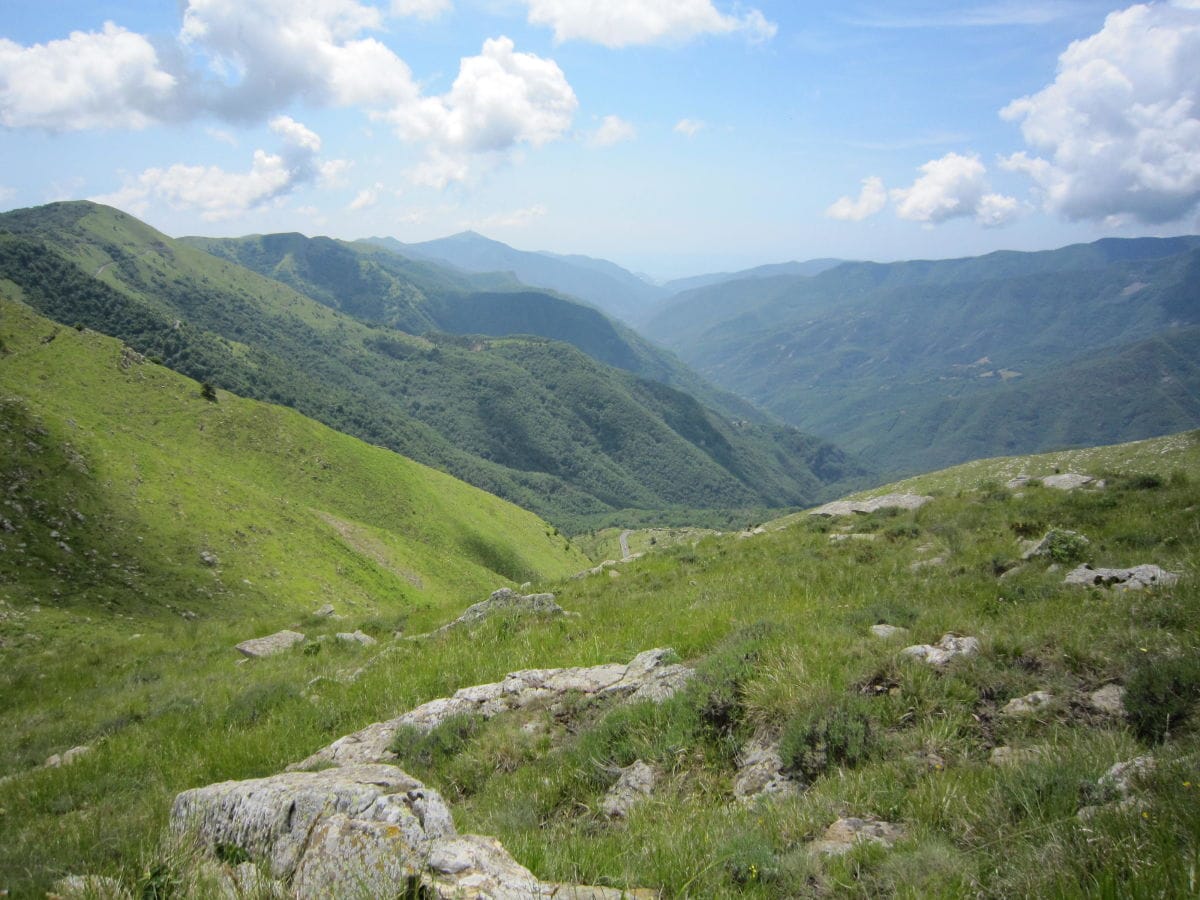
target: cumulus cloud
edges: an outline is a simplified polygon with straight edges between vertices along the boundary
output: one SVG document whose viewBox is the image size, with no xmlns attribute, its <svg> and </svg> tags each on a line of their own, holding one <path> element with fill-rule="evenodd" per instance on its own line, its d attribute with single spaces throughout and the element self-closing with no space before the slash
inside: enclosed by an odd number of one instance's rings
<svg viewBox="0 0 1200 900">
<path fill-rule="evenodd" d="M 486 40 L 480 55 L 462 59 L 459 74 L 447 93 L 396 107 L 382 115 L 404 140 L 425 144 L 429 149 L 428 159 L 413 172 L 416 181 L 436 186 L 467 178 L 467 158 L 473 154 L 495 155 L 521 144 L 537 147 L 562 137 L 569 128 L 579 101 L 556 62 L 528 53 L 516 52 L 513 42 L 505 37 Z"/>
<path fill-rule="evenodd" d="M 6 39 L 0 39 L 0 123 L 13 128 L 34 127 L 54 131 L 106 128 L 142 129 L 168 113 L 178 83 L 175 77 L 162 68 L 157 51 L 146 38 L 106 21 L 101 32 L 73 32 L 65 39 L 24 47 Z"/>
<path fill-rule="evenodd" d="M 1018 212 L 1019 204 L 1015 199 L 989 192 L 986 176 L 986 168 L 977 155 L 962 155 L 951 152 L 939 159 L 929 161 L 920 167 L 921 175 L 910 187 L 892 190 L 890 195 L 898 216 L 908 220 L 935 224 L 962 217 L 974 217 L 982 224 L 994 227 L 1006 223 Z"/>
<path fill-rule="evenodd" d="M 710 0 L 525 0 L 530 23 L 552 27 L 556 41 L 582 40 L 613 48 L 635 45 L 685 42 L 706 34 L 719 35 L 741 33 L 756 41 L 770 40 L 778 30 L 757 8 L 727 14 L 718 11 Z"/>
<path fill-rule="evenodd" d="M 270 124 L 271 130 L 281 138 L 284 146 L 279 153 L 269 153 L 260 149 L 254 152 L 250 170 L 243 172 L 231 172 L 216 166 L 187 165 L 180 163 L 164 168 L 150 168 L 128 181 L 117 192 L 92 199 L 141 214 L 154 202 L 162 202 L 176 209 L 196 210 L 207 220 L 218 220 L 233 217 L 282 197 L 302 185 L 321 177 L 323 165 L 317 156 L 321 146 L 320 138 L 308 128 L 288 116 L 278 116 Z"/>
<path fill-rule="evenodd" d="M 599 127 L 589 136 L 588 143 L 594 147 L 607 147 L 636 138 L 636 129 L 632 124 L 616 115 L 608 115 L 603 118 Z"/>
<path fill-rule="evenodd" d="M 392 0 L 391 9 L 393 14 L 401 16 L 410 16 L 424 20 L 433 20 L 452 9 L 452 0 Z"/>
<path fill-rule="evenodd" d="M 673 129 L 674 132 L 683 135 L 688 138 L 692 138 L 707 127 L 706 123 L 700 120 L 684 118 L 677 122 Z"/>
<path fill-rule="evenodd" d="M 826 210 L 826 215 L 831 218 L 849 221 L 861 221 L 878 213 L 886 206 L 888 199 L 887 192 L 880 178 L 873 176 L 863 179 L 860 193 L 858 199 L 847 196 L 841 197 Z"/>
<path fill-rule="evenodd" d="M 1161 224 L 1183 218 L 1200 203 L 1200 31 L 1200 2 L 1139 5 L 1108 15 L 1100 32 L 1071 44 L 1060 57 L 1055 81 L 1036 93 L 1013 101 L 1000 112 L 1004 118 L 1019 123 L 1022 135 L 1036 153 L 1015 153 L 1004 162 L 1005 168 L 1027 174 L 1039 186 L 1046 209 L 1074 220 L 1134 219 L 1147 224 Z"/>
<path fill-rule="evenodd" d="M 466 227 L 482 231 L 487 231 L 492 229 L 521 227 L 529 224 L 536 219 L 543 217 L 549 213 L 548 208 L 542 204 L 535 204 L 528 207 L 507 212 L 499 213 L 477 220 L 466 223 Z"/>
<path fill-rule="evenodd" d="M 381 183 L 376 183 L 370 187 L 362 189 L 351 202 L 348 208 L 352 211 L 356 211 L 372 207 L 378 203 L 383 186 Z"/>
</svg>

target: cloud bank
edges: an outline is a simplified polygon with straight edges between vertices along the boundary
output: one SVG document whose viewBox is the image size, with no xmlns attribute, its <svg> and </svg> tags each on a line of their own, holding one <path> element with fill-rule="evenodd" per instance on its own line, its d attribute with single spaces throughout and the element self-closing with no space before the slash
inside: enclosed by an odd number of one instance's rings
<svg viewBox="0 0 1200 900">
<path fill-rule="evenodd" d="M 577 40 L 595 43 L 611 48 L 661 43 L 682 43 L 704 35 L 721 35 L 740 33 L 755 41 L 764 41 L 775 37 L 778 28 L 757 9 L 737 10 L 732 14 L 719 13 L 710 0 L 523 0 L 528 8 L 529 23 L 551 27 L 557 42 Z"/>
</svg>

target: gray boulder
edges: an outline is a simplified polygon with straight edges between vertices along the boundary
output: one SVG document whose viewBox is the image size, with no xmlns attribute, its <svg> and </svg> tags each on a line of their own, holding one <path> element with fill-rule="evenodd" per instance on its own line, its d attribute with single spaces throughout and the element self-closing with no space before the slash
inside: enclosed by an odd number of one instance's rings
<svg viewBox="0 0 1200 900">
<path fill-rule="evenodd" d="M 752 802 L 761 797 L 790 796 L 799 793 L 801 784 L 785 774 L 777 737 L 765 730 L 759 730 L 740 751 L 737 761 L 738 767 L 733 786 L 734 797 L 744 802 Z"/>
<path fill-rule="evenodd" d="M 1094 476 L 1075 473 L 1063 473 L 1047 476 L 1041 479 L 1043 486 L 1060 490 L 1073 490 L 1095 482 Z"/>
<path fill-rule="evenodd" d="M 1071 571 L 1064 580 L 1064 584 L 1109 587 L 1115 590 L 1139 590 L 1150 587 L 1161 586 L 1170 586 L 1178 581 L 1179 575 L 1164 570 L 1157 565 L 1145 564 L 1126 569 L 1106 568 L 1095 568 L 1089 564 L 1084 564 Z"/>
<path fill-rule="evenodd" d="M 841 855 L 850 851 L 858 843 L 869 843 L 888 848 L 905 837 L 905 829 L 899 825 L 870 816 L 865 818 L 851 817 L 841 817 L 830 825 L 820 840 L 812 843 L 811 852 L 822 855 Z"/>
<path fill-rule="evenodd" d="M 875 637 L 886 640 L 901 635 L 908 634 L 907 629 L 901 627 L 888 624 L 877 624 L 870 626 L 869 631 Z"/>
<path fill-rule="evenodd" d="M 1101 714 L 1116 717 L 1122 717 L 1125 713 L 1124 702 L 1125 688 L 1118 684 L 1108 684 L 1087 695 L 1086 700 L 1087 705 L 1094 711 Z"/>
<path fill-rule="evenodd" d="M 453 628 L 475 624 L 497 613 L 512 613 L 557 616 L 565 615 L 566 611 L 555 601 L 555 595 L 550 593 L 523 595 L 509 588 L 501 588 L 493 593 L 485 600 L 468 607 L 466 611 L 456 619 L 432 632 L 431 636 L 443 633 Z"/>
<path fill-rule="evenodd" d="M 344 632 L 335 634 L 336 640 L 346 643 L 353 643 L 365 646 L 371 646 L 378 643 L 376 639 L 366 634 L 357 628 L 354 632 L 348 633 Z"/>
<path fill-rule="evenodd" d="M 246 640 L 236 645 L 235 649 L 248 658 L 263 658 L 287 651 L 297 644 L 304 642 L 306 636 L 300 633 L 285 629 L 277 633 L 260 638 Z"/>
<path fill-rule="evenodd" d="M 604 814 L 610 818 L 626 818 L 633 808 L 650 796 L 660 777 L 659 771 L 641 760 L 637 760 L 629 766 L 622 769 L 619 778 L 606 794 L 601 807 Z"/>
<path fill-rule="evenodd" d="M 1053 705 L 1055 699 L 1052 693 L 1045 691 L 1036 691 L 1027 695 L 1010 700 L 1001 710 L 1001 714 L 1012 717 L 1025 717 L 1035 715 L 1045 711 Z"/>
<path fill-rule="evenodd" d="M 878 497 L 862 500 L 841 500 L 828 503 L 811 511 L 810 515 L 828 517 L 843 516 L 855 514 L 868 514 L 884 508 L 896 508 L 906 510 L 915 510 L 932 500 L 932 496 L 927 496 L 908 493 L 892 493 Z"/>
<path fill-rule="evenodd" d="M 958 657 L 969 657 L 979 654 L 980 644 L 977 638 L 956 635 L 949 633 L 942 637 L 936 645 L 915 645 L 904 648 L 901 652 L 902 655 L 921 660 L 931 665 L 941 667 Z"/>
</svg>

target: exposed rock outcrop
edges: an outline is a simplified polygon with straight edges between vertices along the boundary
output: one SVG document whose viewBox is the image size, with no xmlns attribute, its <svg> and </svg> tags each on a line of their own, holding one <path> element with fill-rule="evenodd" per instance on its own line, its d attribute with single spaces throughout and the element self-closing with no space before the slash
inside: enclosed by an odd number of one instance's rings
<svg viewBox="0 0 1200 900">
<path fill-rule="evenodd" d="M 904 648 L 900 654 L 922 660 L 929 664 L 940 667 L 959 657 L 968 657 L 977 655 L 981 645 L 976 637 L 960 636 L 949 633 L 942 637 L 936 645 L 915 645 Z"/>
<path fill-rule="evenodd" d="M 1001 710 L 1002 715 L 1013 717 L 1025 717 L 1035 715 L 1045 711 L 1054 704 L 1055 696 L 1049 692 L 1039 690 L 1024 696 L 1011 699 Z"/>
<path fill-rule="evenodd" d="M 1095 789 L 1097 804 L 1082 807 L 1076 815 L 1085 820 L 1092 817 L 1105 808 L 1120 810 L 1135 808 L 1139 803 L 1136 793 L 1142 781 L 1152 775 L 1157 766 L 1156 759 L 1148 754 L 1115 764 L 1097 780 Z"/>
<path fill-rule="evenodd" d="M 285 629 L 274 634 L 259 638 L 246 640 L 236 645 L 235 649 L 248 658 L 263 658 L 287 651 L 297 644 L 305 641 L 305 635 L 297 632 Z"/>
<path fill-rule="evenodd" d="M 364 646 L 371 646 L 377 644 L 377 640 L 359 629 L 353 632 L 342 632 L 335 635 L 336 640 L 346 643 L 352 643 Z"/>
<path fill-rule="evenodd" d="M 601 807 L 604 814 L 610 818 L 626 818 L 633 809 L 651 795 L 660 777 L 658 770 L 641 760 L 638 760 L 623 769 L 617 781 L 606 794 Z"/>
<path fill-rule="evenodd" d="M 902 826 L 875 818 L 841 817 L 828 827 L 821 839 L 813 843 L 810 848 L 812 852 L 823 855 L 840 855 L 848 852 L 858 843 L 872 843 L 888 848 L 905 837 L 905 831 Z"/>
<path fill-rule="evenodd" d="M 92 751 L 92 747 L 85 745 L 80 745 L 69 749 L 59 754 L 54 754 L 47 758 L 43 764 L 43 768 L 56 768 L 72 764 L 85 755 Z"/>
<path fill-rule="evenodd" d="M 455 620 L 437 629 L 428 636 L 438 635 L 456 627 L 478 623 L 491 616 L 500 613 L 532 614 L 550 616 L 566 615 L 566 611 L 555 601 L 555 595 L 551 593 L 524 595 L 509 588 L 501 588 L 493 593 L 485 600 L 468 607 L 466 611 Z"/>
<path fill-rule="evenodd" d="M 460 689 L 451 697 L 432 700 L 390 721 L 372 724 L 359 731 L 341 738 L 296 765 L 293 769 L 307 769 L 322 765 L 339 765 L 394 760 L 395 756 L 389 748 L 398 729 L 408 726 L 427 733 L 451 716 L 472 713 L 488 718 L 538 702 L 550 702 L 556 697 L 570 693 L 604 697 L 661 702 L 683 687 L 693 674 L 693 670 L 682 665 L 665 663 L 671 650 L 655 649 L 638 654 L 630 663 L 571 668 L 522 670 L 508 674 L 503 681 Z"/>
<path fill-rule="evenodd" d="M 734 781 L 733 792 L 735 797 L 745 802 L 753 801 L 762 796 L 785 796 L 798 793 L 802 785 L 785 774 L 777 737 L 766 731 L 759 731 L 748 741 L 739 754 L 737 774 Z"/>
<path fill-rule="evenodd" d="M 1077 473 L 1063 473 L 1042 477 L 1042 486 L 1060 490 L 1073 490 L 1088 485 L 1097 485 L 1094 476 Z"/>
<path fill-rule="evenodd" d="M 1125 688 L 1117 684 L 1108 684 L 1088 694 L 1085 702 L 1092 711 L 1108 716 L 1119 717 L 1125 716 L 1124 700 Z"/>
<path fill-rule="evenodd" d="M 932 496 L 927 496 L 908 493 L 894 493 L 864 500 L 839 500 L 828 503 L 811 511 L 810 515 L 830 517 L 857 514 L 868 514 L 884 508 L 896 508 L 906 510 L 915 510 L 932 500 Z"/>
<path fill-rule="evenodd" d="M 1179 575 L 1164 570 L 1157 565 L 1145 564 L 1126 569 L 1106 568 L 1095 568 L 1089 564 L 1084 564 L 1071 571 L 1064 580 L 1065 584 L 1108 587 L 1118 590 L 1140 590 L 1148 587 L 1163 586 L 1170 586 L 1178 581 Z"/>
</svg>

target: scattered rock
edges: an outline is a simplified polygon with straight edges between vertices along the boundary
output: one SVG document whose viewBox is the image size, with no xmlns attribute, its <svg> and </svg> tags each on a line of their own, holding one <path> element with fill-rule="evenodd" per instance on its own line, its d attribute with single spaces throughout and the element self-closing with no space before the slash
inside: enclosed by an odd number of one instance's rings
<svg viewBox="0 0 1200 900">
<path fill-rule="evenodd" d="M 1027 486 L 1031 480 L 1030 476 L 1023 474 L 1012 479 L 1006 483 L 1006 487 L 1010 490 L 1018 490 Z"/>
<path fill-rule="evenodd" d="M 116 879 L 107 876 L 91 875 L 70 875 L 55 882 L 52 892 L 47 895 L 48 900 L 133 900 L 133 894 Z"/>
<path fill-rule="evenodd" d="M 210 567 L 216 567 L 219 563 L 219 559 L 215 554 L 207 550 L 205 550 L 200 552 L 200 558 L 203 564 Z"/>
<path fill-rule="evenodd" d="M 629 664 L 608 664 L 586 668 L 540 669 L 518 671 L 508 674 L 503 681 L 460 689 L 452 697 L 433 700 L 387 722 L 375 723 L 341 738 L 290 768 L 303 770 L 323 765 L 345 765 L 396 759 L 389 748 L 397 730 L 402 727 L 411 727 L 427 733 L 451 716 L 472 713 L 488 718 L 538 702 L 548 703 L 568 693 L 627 700 L 661 702 L 680 690 L 695 672 L 684 665 L 666 663 L 670 649 L 655 649 L 638 654 Z"/>
<path fill-rule="evenodd" d="M 829 535 L 829 540 L 834 543 L 854 540 L 861 541 L 875 541 L 879 536 L 875 533 L 839 533 Z"/>
<path fill-rule="evenodd" d="M 960 636 L 948 633 L 935 645 L 915 645 L 904 648 L 901 652 L 902 655 L 914 657 L 934 666 L 943 666 L 959 656 L 968 657 L 977 655 L 980 649 L 980 644 L 977 638 Z"/>
<path fill-rule="evenodd" d="M 92 747 L 85 745 L 80 745 L 69 749 L 60 754 L 55 754 L 46 759 L 42 766 L 45 768 L 57 768 L 70 765 L 86 754 L 92 752 Z"/>
<path fill-rule="evenodd" d="M 752 801 L 761 796 L 784 796 L 798 793 L 801 785 L 785 774 L 777 737 L 767 731 L 760 731 L 753 736 L 742 749 L 738 757 L 738 770 L 733 787 L 734 796 L 744 802 Z"/>
<path fill-rule="evenodd" d="M 1164 570 L 1157 565 L 1145 564 L 1126 569 L 1104 568 L 1095 568 L 1088 564 L 1084 564 L 1071 571 L 1064 580 L 1064 584 L 1111 587 L 1117 590 L 1140 590 L 1147 587 L 1172 585 L 1178 581 L 1179 575 Z"/>
<path fill-rule="evenodd" d="M 1002 767 L 1014 765 L 1023 765 L 1036 761 L 1040 755 L 1040 751 L 1036 748 L 1016 748 L 1009 746 L 999 746 L 992 749 L 989 759 L 990 764 L 997 767 Z"/>
<path fill-rule="evenodd" d="M 607 559 L 596 566 L 582 571 L 571 576 L 572 580 L 578 580 L 593 575 L 597 575 L 618 565 L 618 561 L 611 559 Z M 629 559 L 635 558 L 631 556 Z"/>
<path fill-rule="evenodd" d="M 1047 476 L 1041 479 L 1043 487 L 1069 491 L 1090 484 L 1096 480 L 1090 475 L 1074 473 L 1065 473 Z"/>
<path fill-rule="evenodd" d="M 1039 690 L 1024 696 L 1012 699 L 1001 709 L 1001 714 L 1008 716 L 1019 717 L 1035 715 L 1044 711 L 1053 704 L 1055 699 L 1052 693 Z"/>
<path fill-rule="evenodd" d="M 1125 713 L 1124 702 L 1125 688 L 1117 684 L 1109 684 L 1087 695 L 1086 702 L 1091 709 L 1101 714 L 1116 717 L 1123 717 Z"/>
<path fill-rule="evenodd" d="M 902 627 L 882 623 L 870 626 L 869 632 L 874 636 L 881 639 L 889 639 L 896 636 L 907 634 L 908 630 Z"/>
<path fill-rule="evenodd" d="M 865 500 L 842 500 L 831 502 L 811 511 L 810 515 L 830 517 L 857 514 L 868 514 L 884 508 L 895 508 L 907 510 L 915 510 L 932 500 L 932 496 L 926 496 L 909 493 L 893 493 Z"/>
<path fill-rule="evenodd" d="M 928 749 L 923 749 L 910 754 L 909 759 L 929 771 L 943 771 L 947 766 L 945 758 L 935 751 Z"/>
<path fill-rule="evenodd" d="M 1096 781 L 1096 788 L 1099 804 L 1081 808 L 1076 815 L 1083 819 L 1091 818 L 1104 807 L 1120 809 L 1134 808 L 1139 804 L 1135 794 L 1142 781 L 1154 772 L 1157 764 L 1155 758 L 1148 754 L 1115 764 Z"/>
<path fill-rule="evenodd" d="M 316 618 L 329 618 L 335 616 L 335 610 L 332 604 L 326 603 L 313 612 L 312 616 Z"/>
<path fill-rule="evenodd" d="M 847 853 L 858 843 L 874 843 L 890 849 L 896 841 L 905 838 L 905 831 L 902 826 L 871 817 L 864 818 L 850 817 L 842 817 L 831 824 L 821 839 L 811 845 L 812 852 L 824 855 L 839 855 Z"/>
<path fill-rule="evenodd" d="M 259 658 L 271 656 L 285 651 L 305 640 L 305 635 L 285 629 L 274 634 L 260 638 L 246 640 L 236 645 L 235 649 L 248 658 Z"/>
<path fill-rule="evenodd" d="M 1023 547 L 1022 560 L 1053 556 L 1055 547 L 1073 546 L 1081 549 L 1090 545 L 1089 539 L 1081 533 L 1067 529 L 1051 529 L 1037 542 L 1029 542 Z"/>
<path fill-rule="evenodd" d="M 430 636 L 440 634 L 459 626 L 475 624 L 499 612 L 556 616 L 566 614 L 566 610 L 555 602 L 555 595 L 550 593 L 523 595 L 509 588 L 501 588 L 490 595 L 488 599 L 472 605 L 463 614 L 453 621 L 435 630 Z"/>
<path fill-rule="evenodd" d="M 632 809 L 651 795 L 660 775 L 656 769 L 641 760 L 637 761 L 623 769 L 617 781 L 608 791 L 601 805 L 602 812 L 610 818 L 626 818 Z"/>
<path fill-rule="evenodd" d="M 925 560 L 919 560 L 914 562 L 909 565 L 910 572 L 917 572 L 925 568 L 943 566 L 947 561 L 947 557 L 943 555 L 939 555 Z"/>
<path fill-rule="evenodd" d="M 335 638 L 339 641 L 350 643 L 356 643 L 365 646 L 371 646 L 379 643 L 376 639 L 358 629 L 353 632 L 349 633 L 344 632 L 335 634 Z"/>
</svg>

